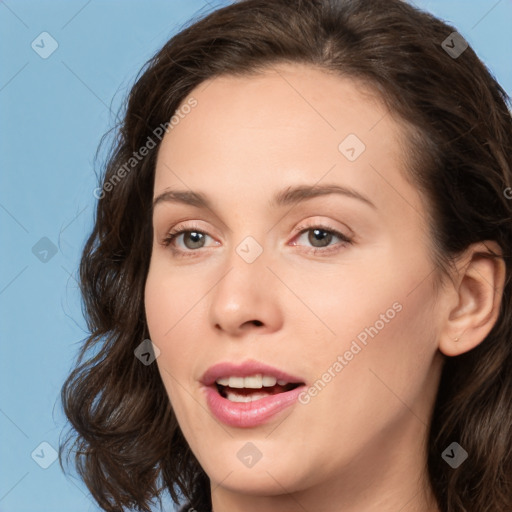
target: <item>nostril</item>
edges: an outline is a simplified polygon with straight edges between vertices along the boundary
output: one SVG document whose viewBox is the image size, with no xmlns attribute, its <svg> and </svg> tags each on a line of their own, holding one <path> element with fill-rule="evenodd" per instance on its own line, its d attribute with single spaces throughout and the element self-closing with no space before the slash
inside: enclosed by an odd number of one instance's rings
<svg viewBox="0 0 512 512">
<path fill-rule="evenodd" d="M 258 320 L 254 320 L 252 321 L 254 325 L 258 326 L 262 326 L 264 324 L 260 321 Z"/>
</svg>

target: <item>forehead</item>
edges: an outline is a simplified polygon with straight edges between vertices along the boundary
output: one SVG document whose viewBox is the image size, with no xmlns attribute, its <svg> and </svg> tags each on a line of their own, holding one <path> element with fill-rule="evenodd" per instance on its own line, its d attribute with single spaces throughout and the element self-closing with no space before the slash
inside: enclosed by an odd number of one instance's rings
<svg viewBox="0 0 512 512">
<path fill-rule="evenodd" d="M 279 64 L 261 73 L 245 76 L 221 76 L 202 83 L 185 98 L 182 105 L 192 97 L 197 103 L 164 137 L 158 156 L 155 181 L 155 193 L 166 188 L 188 188 L 216 191 L 221 184 L 239 197 L 254 200 L 256 190 L 268 197 L 274 189 L 284 187 L 292 182 L 312 184 L 322 180 L 337 181 L 348 187 L 358 188 L 376 199 L 387 194 L 390 199 L 408 185 L 400 175 L 404 168 L 403 129 L 389 114 L 383 102 L 362 83 L 308 66 L 295 64 Z M 386 180 L 394 185 L 390 188 L 384 184 Z"/>
</svg>

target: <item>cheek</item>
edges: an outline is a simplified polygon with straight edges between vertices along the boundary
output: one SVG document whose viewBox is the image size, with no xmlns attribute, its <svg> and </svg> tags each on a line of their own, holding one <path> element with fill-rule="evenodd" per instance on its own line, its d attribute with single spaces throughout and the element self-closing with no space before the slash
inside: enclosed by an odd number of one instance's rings
<svg viewBox="0 0 512 512">
<path fill-rule="evenodd" d="M 329 380 L 328 372 L 334 373 L 338 377 L 331 390 L 354 398 L 354 408 L 359 400 L 379 396 L 374 406 L 378 409 L 399 401 L 395 395 L 414 401 L 421 392 L 422 387 L 428 380 L 437 348 L 438 326 L 436 322 L 435 296 L 429 276 L 432 269 L 424 254 L 395 254 L 391 251 L 384 251 L 377 257 L 367 258 L 368 266 L 361 257 L 358 265 L 348 265 L 345 273 L 343 268 L 322 280 L 323 287 L 312 281 L 303 283 L 301 289 L 308 305 L 321 319 L 323 323 L 308 314 L 312 325 L 317 327 L 299 331 L 306 334 L 301 339 L 316 380 L 325 374 L 325 380 Z M 314 332 L 323 334 L 313 338 L 308 335 Z M 308 337 L 311 344 L 308 349 L 305 343 Z M 294 285 L 298 290 L 299 280 Z"/>
<path fill-rule="evenodd" d="M 343 393 L 352 404 L 353 409 L 357 411 L 358 403 L 368 403 L 368 422 L 373 414 L 384 424 L 404 412 L 404 404 L 414 404 L 422 400 L 422 396 L 434 381 L 432 372 L 434 359 L 437 352 L 437 328 L 435 320 L 435 298 L 428 279 L 413 290 L 413 283 L 418 281 L 419 272 L 414 279 L 403 267 L 401 274 L 395 273 L 396 278 L 377 282 L 371 292 L 358 298 L 360 307 L 354 309 L 354 319 L 351 323 L 351 331 L 337 342 L 337 354 L 343 354 L 347 363 L 342 372 L 343 380 L 339 382 Z M 419 415 L 426 421 L 426 413 L 424 409 Z"/>
<path fill-rule="evenodd" d="M 207 285 L 201 275 L 181 272 L 179 268 L 172 268 L 161 255 L 151 261 L 145 288 L 145 308 L 148 325 L 153 341 L 160 340 L 167 345 L 172 338 L 174 333 L 185 323 L 189 323 L 191 315 L 195 313 L 197 308 L 201 308 L 201 302 L 208 290 Z"/>
<path fill-rule="evenodd" d="M 186 281 L 177 274 L 169 272 L 169 266 L 163 262 L 152 260 L 145 287 L 145 310 L 150 339 L 160 349 L 160 354 L 156 361 L 161 378 L 175 413 L 181 419 L 180 423 L 187 423 L 186 419 L 192 406 L 187 402 L 188 393 L 183 393 L 183 389 L 189 389 L 193 384 L 191 371 L 200 349 L 197 342 L 200 337 L 192 335 L 190 327 L 194 315 L 201 306 L 200 298 L 205 294 L 199 289 L 200 279 L 193 279 L 194 286 L 186 286 Z"/>
<path fill-rule="evenodd" d="M 161 375 L 171 399 L 176 392 L 175 386 L 191 384 L 193 379 L 192 370 L 200 350 L 200 341 L 205 338 L 200 334 L 204 322 L 198 322 L 198 315 L 204 315 L 205 303 L 204 299 L 208 288 L 201 285 L 204 281 L 198 276 L 185 276 L 177 270 L 170 272 L 169 267 L 165 262 L 154 261 L 151 265 L 146 282 L 145 291 L 145 309 L 148 328 L 151 340 L 160 349 L 160 355 L 157 360 Z"/>
<path fill-rule="evenodd" d="M 305 354 L 312 370 L 311 395 L 303 397 L 305 414 L 311 430 L 325 431 L 325 424 L 332 426 L 325 434 L 325 443 L 336 443 L 340 439 L 347 443 L 348 456 L 363 450 L 365 445 L 373 439 L 382 441 L 381 433 L 395 431 L 404 422 L 412 421 L 413 428 L 423 428 L 421 422 L 428 423 L 428 400 L 435 387 L 435 376 L 432 372 L 432 361 L 436 354 L 435 327 L 432 322 L 432 294 L 427 283 L 421 285 L 411 294 L 410 279 L 405 276 L 399 279 L 374 281 L 375 288 L 365 293 L 362 289 L 348 301 L 339 295 L 332 295 L 346 311 L 346 317 L 332 315 L 326 319 L 337 333 L 335 338 L 314 343 Z"/>
</svg>

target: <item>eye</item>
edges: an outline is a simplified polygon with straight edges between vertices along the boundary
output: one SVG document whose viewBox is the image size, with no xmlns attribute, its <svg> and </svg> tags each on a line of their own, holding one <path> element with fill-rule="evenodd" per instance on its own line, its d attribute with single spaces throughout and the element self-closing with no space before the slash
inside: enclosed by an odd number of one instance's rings
<svg viewBox="0 0 512 512">
<path fill-rule="evenodd" d="M 306 248 L 307 252 L 326 254 L 335 251 L 348 244 L 352 244 L 352 239 L 338 231 L 327 226 L 317 225 L 311 226 L 302 226 L 298 228 L 299 232 L 295 239 L 290 245 L 310 245 L 310 248 Z M 174 229 L 169 232 L 161 243 L 165 248 L 169 246 L 176 255 L 190 256 L 199 254 L 198 249 L 207 248 L 207 239 L 212 237 L 197 227 L 193 226 L 186 226 L 179 229 Z M 219 245 L 215 240 L 213 245 Z M 304 243 L 305 236 L 308 239 Z"/>
<path fill-rule="evenodd" d="M 209 235 L 198 229 L 192 226 L 184 228 L 170 231 L 162 242 L 162 245 L 169 246 L 176 252 L 188 252 L 205 247 L 207 238 L 211 238 Z"/>
<path fill-rule="evenodd" d="M 201 232 L 197 231 L 183 231 L 180 236 L 183 236 L 183 242 L 185 246 L 189 249 L 197 249 L 203 247 L 205 243 L 205 237 L 208 236 Z"/>
<path fill-rule="evenodd" d="M 325 252 L 338 249 L 341 246 L 352 243 L 350 238 L 336 230 L 326 226 L 311 226 L 307 227 L 300 227 L 299 235 L 292 245 L 304 245 L 297 242 L 301 241 L 306 236 L 308 245 L 309 243 L 312 247 L 312 252 Z M 336 242 L 337 239 L 339 244 L 333 245 L 332 242 Z"/>
</svg>

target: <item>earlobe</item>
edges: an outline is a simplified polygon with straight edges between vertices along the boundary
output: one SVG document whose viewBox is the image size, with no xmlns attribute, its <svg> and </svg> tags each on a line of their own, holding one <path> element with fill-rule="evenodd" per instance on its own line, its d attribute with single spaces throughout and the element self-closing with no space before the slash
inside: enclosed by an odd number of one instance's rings
<svg viewBox="0 0 512 512">
<path fill-rule="evenodd" d="M 454 276 L 453 283 L 454 300 L 445 312 L 446 316 L 439 340 L 439 351 L 448 356 L 456 356 L 472 350 L 484 340 L 495 324 L 499 315 L 506 274 L 506 268 L 501 249 L 495 241 L 486 241 L 471 245 L 460 258 L 457 267 L 458 273 Z"/>
</svg>

